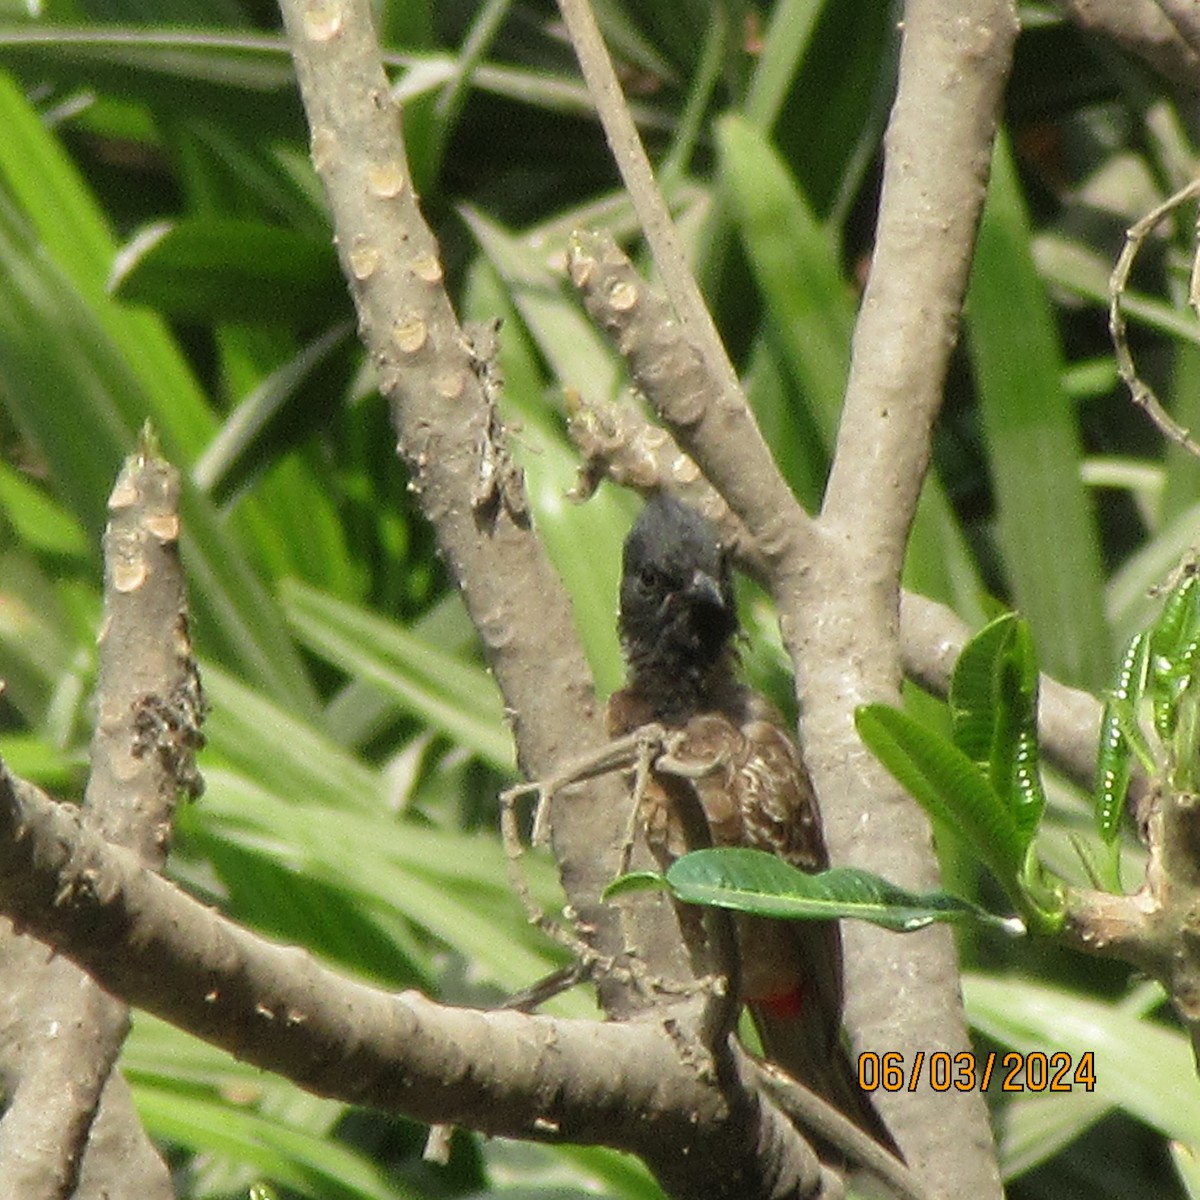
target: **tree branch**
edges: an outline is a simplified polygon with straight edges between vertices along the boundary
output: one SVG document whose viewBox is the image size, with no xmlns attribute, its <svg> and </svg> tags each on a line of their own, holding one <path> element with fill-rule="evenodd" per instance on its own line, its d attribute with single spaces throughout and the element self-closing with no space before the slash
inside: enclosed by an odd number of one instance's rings
<svg viewBox="0 0 1200 1200">
<path fill-rule="evenodd" d="M 163 865 L 177 794 L 199 790 L 194 763 L 202 705 L 187 627 L 185 587 L 178 552 L 179 475 L 146 445 L 126 462 L 109 501 L 110 520 L 105 536 L 106 570 L 92 767 L 82 813 L 88 826 L 114 844 L 126 846 L 154 869 Z M 49 959 L 21 939 L 7 953 L 24 961 L 28 970 L 5 976 L 22 999 L 6 998 L 16 1011 L 24 1010 L 20 1058 L 0 1132 L 0 1176 L 13 1193 L 32 1200 L 59 1200 L 73 1194 L 82 1174 L 116 1176 L 121 1191 L 170 1197 L 169 1175 L 142 1132 L 113 1067 L 128 1030 L 128 1008 L 64 959 Z M 100 1126 L 115 1132 L 92 1140 L 102 1102 L 111 1110 Z M 120 1148 L 115 1161 L 102 1162 L 103 1146 Z M 135 1161 L 142 1176 L 135 1185 L 125 1169 Z"/>
<path fill-rule="evenodd" d="M 899 579 L 907 537 L 930 456 L 930 440 L 965 292 L 999 111 L 1018 26 L 1012 0 L 989 0 L 966 9 L 955 0 L 908 0 L 896 96 L 886 136 L 885 172 L 871 270 L 855 330 L 846 400 L 819 525 L 822 553 L 790 564 L 779 595 L 785 639 L 796 660 L 808 760 L 825 807 L 832 856 L 919 889 L 933 883 L 937 873 L 927 820 L 860 744 L 853 727 L 853 710 L 866 701 L 900 701 Z M 943 928 L 900 939 L 858 924 L 846 928 L 849 1026 L 870 1042 L 912 1057 L 919 1050 L 968 1047 L 952 936 Z M 1000 1194 L 983 1098 L 963 1093 L 947 1108 L 947 1097 L 927 1091 L 880 1099 L 885 1116 L 914 1167 L 948 1196 Z M 953 1146 L 940 1133 L 949 1121 L 962 1136 Z"/>
<path fill-rule="evenodd" d="M 314 1093 L 435 1122 L 460 1124 L 499 1136 L 614 1146 L 642 1156 L 675 1196 L 711 1200 L 832 1198 L 840 1189 L 785 1117 L 759 1093 L 735 1043 L 714 1059 L 686 1030 L 673 1008 L 659 1009 L 658 1018 L 618 1024 L 442 1006 L 413 992 L 394 995 L 343 979 L 298 950 L 273 945 L 219 916 L 89 830 L 78 814 L 4 772 L 0 773 L 0 905 L 24 929 L 82 966 L 107 990 L 256 1066 L 284 1075 Z"/>
<path fill-rule="evenodd" d="M 589 670 L 573 626 L 569 600 L 531 527 L 520 474 L 512 463 L 487 379 L 487 362 L 460 328 L 444 288 L 438 247 L 413 195 L 397 111 L 392 104 L 366 0 L 285 0 L 281 5 L 311 132 L 313 162 L 327 192 L 342 265 L 359 317 L 359 329 L 392 416 L 413 489 L 463 597 L 506 702 L 521 765 L 532 778 L 551 774 L 556 765 L 602 745 L 607 738 Z M 591 802 L 554 805 L 554 847 L 565 889 L 584 933 L 602 957 L 616 961 L 626 949 L 620 924 L 600 895 L 617 872 L 624 832 L 619 781 L 592 784 Z M 661 906 L 642 905 L 632 919 L 638 947 L 653 971 L 677 979 L 690 972 L 673 923 L 664 920 Z M 598 979 L 601 999 L 609 1014 L 620 1017 L 647 1005 L 646 998 L 615 974 Z"/>
<path fill-rule="evenodd" d="M 1197 51 L 1197 17 L 1194 9 L 1179 0 L 1057 0 L 1059 6 L 1071 20 L 1088 32 L 1108 37 L 1173 82 L 1194 92 L 1200 77 L 1200 55 Z"/>
</svg>

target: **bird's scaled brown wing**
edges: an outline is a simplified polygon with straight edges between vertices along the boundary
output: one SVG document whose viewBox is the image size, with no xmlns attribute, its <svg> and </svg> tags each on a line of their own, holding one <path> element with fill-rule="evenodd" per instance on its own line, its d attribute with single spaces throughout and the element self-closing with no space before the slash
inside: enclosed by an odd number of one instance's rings
<svg viewBox="0 0 1200 1200">
<path fill-rule="evenodd" d="M 815 794 L 794 742 L 781 726 L 769 719 L 753 716 L 739 724 L 724 714 L 701 714 L 688 722 L 674 757 L 696 766 L 714 763 L 713 771 L 698 776 L 693 783 L 708 820 L 714 845 L 748 847 L 767 851 L 808 872 L 823 870 L 828 864 Z M 768 1055 L 790 1072 L 809 1075 L 810 1060 L 826 1059 L 838 1049 L 842 1017 L 842 947 L 838 924 L 830 921 L 785 922 L 753 917 L 738 918 L 743 1000 L 752 1006 Z M 782 1023 L 791 1031 L 803 1025 L 806 1063 L 783 1061 L 768 1044 L 770 1030 Z"/>
<path fill-rule="evenodd" d="M 650 848 L 663 864 L 703 843 L 683 833 L 691 815 L 678 810 L 688 803 L 681 790 L 693 789 L 705 816 L 712 845 L 747 846 L 773 852 L 804 871 L 823 870 L 828 864 L 815 793 L 797 748 L 772 708 L 750 691 L 741 688 L 728 702 L 728 711 L 698 714 L 684 724 L 671 754 L 676 762 L 652 774 L 642 798 L 642 821 Z M 740 915 L 736 919 L 742 998 L 750 1010 L 767 1058 L 827 1100 L 893 1153 L 900 1153 L 865 1092 L 860 1090 L 841 1039 L 843 993 L 840 927 L 833 921 L 790 922 Z M 622 736 L 655 719 L 652 709 L 631 690 L 614 693 L 607 711 L 610 735 Z"/>
<path fill-rule="evenodd" d="M 742 998 L 750 1010 L 767 1058 L 823 1097 L 894 1154 L 900 1153 L 867 1094 L 858 1087 L 856 1073 L 842 1041 L 843 953 L 839 925 L 834 921 L 784 921 L 741 915 L 737 919 Z M 769 851 L 806 872 L 826 869 L 828 860 L 815 793 L 795 743 L 765 702 L 746 692 L 735 710 L 738 717 L 708 713 L 689 720 L 674 756 L 697 771 L 692 782 L 708 820 L 714 845 L 745 846 Z"/>
</svg>

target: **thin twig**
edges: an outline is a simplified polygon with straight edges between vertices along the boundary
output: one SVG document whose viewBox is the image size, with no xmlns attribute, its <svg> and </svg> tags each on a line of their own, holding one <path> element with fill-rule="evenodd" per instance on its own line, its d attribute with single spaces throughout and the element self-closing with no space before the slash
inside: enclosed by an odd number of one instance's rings
<svg viewBox="0 0 1200 1200">
<path fill-rule="evenodd" d="M 740 396 L 741 392 L 738 379 L 693 275 L 686 262 L 673 223 L 620 88 L 616 74 L 588 0 L 559 0 L 559 6 L 611 149 L 672 304 L 689 337 L 701 355 L 714 382 Z"/>
<path fill-rule="evenodd" d="M 1118 371 L 1129 389 L 1133 402 L 1145 412 L 1163 435 L 1184 448 L 1195 457 L 1200 458 L 1200 444 L 1166 412 L 1151 387 L 1138 375 L 1128 343 L 1122 300 L 1133 264 L 1144 241 L 1163 219 L 1186 203 L 1200 195 L 1200 178 L 1189 184 L 1152 210 L 1128 229 L 1123 247 L 1110 278 L 1109 324 Z M 1189 296 L 1194 308 L 1197 303 L 1197 265 L 1194 257 Z"/>
</svg>

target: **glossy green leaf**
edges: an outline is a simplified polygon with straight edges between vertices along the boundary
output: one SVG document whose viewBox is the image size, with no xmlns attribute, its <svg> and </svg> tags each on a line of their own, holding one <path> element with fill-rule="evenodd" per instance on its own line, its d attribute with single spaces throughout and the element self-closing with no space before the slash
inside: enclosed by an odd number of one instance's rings
<svg viewBox="0 0 1200 1200">
<path fill-rule="evenodd" d="M 1013 635 L 998 662 L 997 719 L 991 769 L 993 784 L 1010 806 L 1023 848 L 1028 848 L 1038 827 L 1046 802 L 1040 771 L 1037 722 L 1039 673 L 1029 625 L 1019 617 L 1013 625 Z"/>
<path fill-rule="evenodd" d="M 940 891 L 914 895 L 871 873 L 851 868 L 835 868 L 816 874 L 807 874 L 772 854 L 748 848 L 700 849 L 681 857 L 669 867 L 665 878 L 674 894 L 684 902 L 709 905 L 777 919 L 815 919 L 858 918 L 897 932 L 911 932 L 936 922 L 972 919 L 994 924 L 1011 932 L 1020 932 L 1020 925 L 994 916 L 967 901 Z"/>
<path fill-rule="evenodd" d="M 148 415 L 152 417 L 169 455 L 178 459 L 180 452 L 195 447 L 207 436 L 214 424 L 196 380 L 164 324 L 153 314 L 124 308 L 105 295 L 116 247 L 105 216 L 78 170 L 8 76 L 0 72 L 0 120 L 6 132 L 0 143 L 0 173 L 34 238 L 26 245 L 38 244 L 87 310 L 87 319 L 100 327 L 103 340 L 112 345 L 112 355 L 131 378 L 130 396 L 114 395 L 113 404 L 126 402 L 127 424 L 136 431 Z M 33 277 L 23 282 L 30 290 L 39 282 L 35 274 L 51 275 L 51 265 L 37 261 Z M 7 289 L 16 292 L 22 282 L 12 278 Z M 23 239 L 15 230 L 9 236 L 15 244 Z M 138 398 L 143 394 L 151 399 L 150 406 Z"/>
<path fill-rule="evenodd" d="M 285 133 L 302 136 L 303 116 L 284 39 L 239 30 L 160 28 L 169 18 L 157 12 L 152 26 L 106 21 L 91 26 L 26 22 L 0 27 L 0 54 L 7 67 L 27 81 L 53 81 L 66 90 L 86 88 L 147 103 L 160 113 L 193 115 L 197 113 L 253 128 L 262 139 Z"/>
<path fill-rule="evenodd" d="M 1124 704 L 1131 712 L 1139 701 L 1145 686 L 1150 644 L 1150 633 L 1143 631 L 1131 639 L 1119 663 L 1114 687 L 1104 706 L 1099 737 L 1094 795 L 1094 808 L 1098 832 L 1105 844 L 1113 844 L 1117 838 L 1132 770 L 1132 749 L 1122 730 L 1122 723 L 1118 714 L 1118 704 Z"/>
<path fill-rule="evenodd" d="M 993 754 L 997 718 L 999 661 L 1011 643 L 1016 616 L 1006 612 L 988 624 L 967 642 L 957 660 L 951 680 L 948 700 L 950 709 L 954 742 L 975 763 L 990 773 Z"/>
<path fill-rule="evenodd" d="M 884 705 L 868 705 L 856 710 L 855 721 L 860 737 L 898 782 L 936 819 L 958 829 L 980 859 L 985 862 L 1015 902 L 1016 898 L 1016 878 L 1024 859 L 1022 842 L 1010 809 L 993 790 L 985 775 L 961 749 L 925 728 L 903 712 Z"/>
</svg>

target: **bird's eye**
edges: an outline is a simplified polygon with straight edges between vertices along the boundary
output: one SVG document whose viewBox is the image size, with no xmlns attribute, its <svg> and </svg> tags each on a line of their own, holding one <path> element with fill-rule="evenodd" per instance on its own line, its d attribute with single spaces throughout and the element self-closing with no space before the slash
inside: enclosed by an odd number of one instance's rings
<svg viewBox="0 0 1200 1200">
<path fill-rule="evenodd" d="M 638 571 L 638 581 L 642 588 L 647 591 L 654 590 L 661 578 L 660 573 L 652 566 L 647 564 L 640 567 Z"/>
</svg>

